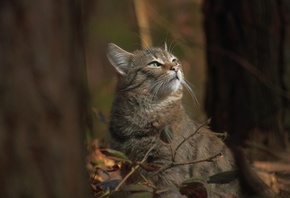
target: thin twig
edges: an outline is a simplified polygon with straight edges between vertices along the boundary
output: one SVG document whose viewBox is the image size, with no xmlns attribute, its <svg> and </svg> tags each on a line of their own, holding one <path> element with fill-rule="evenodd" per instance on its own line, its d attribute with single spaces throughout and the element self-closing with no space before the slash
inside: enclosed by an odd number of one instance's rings
<svg viewBox="0 0 290 198">
<path fill-rule="evenodd" d="M 176 148 L 174 152 L 173 159 L 174 162 L 175 160 L 175 158 L 178 150 L 185 142 L 186 141 L 192 137 L 203 127 L 208 124 L 209 124 L 210 120 L 207 120 L 207 121 L 200 125 L 194 132 L 194 133 L 191 134 L 186 138 L 182 141 L 181 142 Z"/>
<path fill-rule="evenodd" d="M 137 170 L 138 167 L 139 169 L 139 165 L 135 165 L 137 166 L 132 167 L 131 171 L 128 173 L 118 185 L 115 189 L 115 191 L 117 191 L 129 177 Z"/>
<path fill-rule="evenodd" d="M 229 135 L 228 134 L 227 132 L 219 132 L 205 131 L 204 133 L 212 134 L 218 136 L 219 137 L 223 137 L 221 138 L 223 141 L 227 139 Z"/>
<path fill-rule="evenodd" d="M 218 157 L 222 157 L 223 156 L 222 153 L 217 153 L 219 154 L 216 154 L 208 158 L 204 159 L 198 160 L 187 162 L 175 163 L 173 162 L 167 166 L 155 172 L 152 176 L 155 175 L 159 174 L 159 173 L 169 169 L 172 168 L 179 166 L 186 165 L 190 165 L 203 162 L 212 162 L 213 160 L 214 159 Z"/>
<path fill-rule="evenodd" d="M 125 176 L 115 189 L 116 192 L 124 183 L 140 166 L 137 164 L 137 165 L 132 167 L 131 171 Z M 145 162 L 147 158 L 151 151 L 155 148 L 156 144 L 154 144 L 147 152 L 143 158 L 141 162 L 141 163 Z"/>
<path fill-rule="evenodd" d="M 222 157 L 223 156 L 222 153 L 219 153 L 209 158 L 200 160 L 193 161 L 187 162 L 177 163 L 173 163 L 174 167 L 184 165 L 189 165 L 198 163 L 203 162 L 212 162 L 213 160 L 214 159 L 218 157 Z"/>
<path fill-rule="evenodd" d="M 142 163 L 146 161 L 148 156 L 152 150 L 156 147 L 156 144 L 153 144 L 152 146 L 147 152 L 143 158 L 141 162 Z"/>
<path fill-rule="evenodd" d="M 149 183 L 149 181 L 140 171 L 139 173 L 141 177 L 142 177 L 145 182 Z"/>
</svg>

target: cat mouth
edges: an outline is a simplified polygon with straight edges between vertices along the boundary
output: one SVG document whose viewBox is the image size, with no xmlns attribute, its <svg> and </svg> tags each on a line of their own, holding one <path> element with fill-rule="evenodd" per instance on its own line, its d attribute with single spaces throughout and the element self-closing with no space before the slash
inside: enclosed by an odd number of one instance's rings
<svg viewBox="0 0 290 198">
<path fill-rule="evenodd" d="M 180 81 L 181 80 L 179 76 L 177 75 L 173 76 L 169 81 L 170 82 L 177 81 L 175 80 Z"/>
<path fill-rule="evenodd" d="M 175 72 L 171 71 L 169 76 L 170 80 L 170 81 L 179 80 L 177 81 L 182 81 L 182 75 L 180 71 L 173 71 Z"/>
<path fill-rule="evenodd" d="M 181 81 L 181 75 L 178 71 L 177 73 L 176 71 L 174 79 L 176 79 L 180 81 Z"/>
<path fill-rule="evenodd" d="M 176 73 L 175 75 L 174 73 L 174 77 L 173 75 L 170 81 L 169 81 L 172 86 L 174 87 L 178 87 L 180 83 L 182 80 L 182 76 L 180 74 Z"/>
</svg>

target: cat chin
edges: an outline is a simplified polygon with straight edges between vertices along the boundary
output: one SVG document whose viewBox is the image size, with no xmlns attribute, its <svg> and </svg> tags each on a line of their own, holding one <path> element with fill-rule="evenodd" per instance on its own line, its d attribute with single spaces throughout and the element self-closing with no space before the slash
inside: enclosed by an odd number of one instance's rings
<svg viewBox="0 0 290 198">
<path fill-rule="evenodd" d="M 179 89 L 181 85 L 181 83 L 179 79 L 175 78 L 176 79 L 173 79 L 168 83 L 164 87 L 163 89 L 159 90 L 159 92 L 157 96 L 158 96 L 158 99 L 162 99 L 161 100 L 166 98 Z"/>
<path fill-rule="evenodd" d="M 180 86 L 181 83 L 179 79 L 175 78 L 177 79 L 172 80 L 172 81 L 169 86 L 170 86 L 169 89 L 173 90 L 170 92 L 174 92 L 177 91 Z"/>
</svg>

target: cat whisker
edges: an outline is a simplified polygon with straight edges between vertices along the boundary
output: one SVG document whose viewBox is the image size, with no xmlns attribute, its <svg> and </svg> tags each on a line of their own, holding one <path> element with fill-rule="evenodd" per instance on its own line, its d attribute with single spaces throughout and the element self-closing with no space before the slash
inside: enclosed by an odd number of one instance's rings
<svg viewBox="0 0 290 198">
<path fill-rule="evenodd" d="M 199 107 L 199 103 L 196 96 L 195 92 L 193 90 L 190 85 L 192 85 L 191 83 L 184 78 L 183 78 L 181 82 L 187 90 L 188 91 L 196 106 Z"/>
<path fill-rule="evenodd" d="M 176 40 L 174 40 L 170 43 L 169 50 L 167 50 L 171 53 L 172 53 L 174 49 L 178 44 Z"/>
<path fill-rule="evenodd" d="M 177 41 L 173 46 L 171 50 L 171 54 L 174 49 L 178 44 Z"/>
<path fill-rule="evenodd" d="M 146 81 L 146 79 L 142 81 L 137 83 L 133 83 L 133 81 L 130 83 L 131 84 L 120 91 L 127 91 L 132 90 L 139 87 L 140 86 Z M 136 74 L 137 76 L 137 73 Z"/>
<path fill-rule="evenodd" d="M 158 80 L 149 87 L 149 91 L 151 92 L 152 96 L 150 99 L 150 101 L 154 101 L 154 100 L 156 97 L 161 86 L 162 82 L 162 80 Z M 144 90 L 143 93 L 146 91 L 148 90 Z"/>
<path fill-rule="evenodd" d="M 175 42 L 172 40 L 169 46 L 168 50 L 171 54 L 172 53 L 172 49 L 171 51 L 172 47 L 171 49 L 173 43 Z"/>
<path fill-rule="evenodd" d="M 151 47 L 147 41 L 145 41 L 147 40 L 142 37 L 138 35 L 138 37 L 139 37 L 143 44 L 140 44 L 140 46 L 144 49 L 149 49 Z M 143 45 L 144 43 L 144 47 Z"/>
<path fill-rule="evenodd" d="M 183 76 L 183 79 L 190 87 L 195 87 L 192 83 Z M 191 89 L 192 89 L 193 88 L 191 88 Z"/>
<path fill-rule="evenodd" d="M 163 81 L 162 83 L 159 84 L 158 88 L 155 93 L 154 96 L 153 100 L 156 100 L 158 98 L 158 94 L 160 90 L 164 85 Z"/>
<path fill-rule="evenodd" d="M 152 101 L 153 101 L 157 99 L 158 95 L 159 92 L 162 87 L 163 87 L 165 83 L 164 84 L 163 80 L 160 80 L 156 82 L 154 88 L 152 90 L 152 94 L 153 92 L 152 96 L 153 94 Z"/>
</svg>

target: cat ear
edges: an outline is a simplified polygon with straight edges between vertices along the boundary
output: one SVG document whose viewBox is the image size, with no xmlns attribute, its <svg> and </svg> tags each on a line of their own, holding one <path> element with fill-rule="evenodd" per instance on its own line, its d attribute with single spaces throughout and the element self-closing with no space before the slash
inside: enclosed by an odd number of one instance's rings
<svg viewBox="0 0 290 198">
<path fill-rule="evenodd" d="M 163 42 L 160 47 L 162 50 L 167 51 L 168 51 L 167 47 L 167 43 L 165 42 Z"/>
<path fill-rule="evenodd" d="M 122 49 L 116 45 L 112 43 L 109 43 L 107 47 L 107 56 L 110 62 L 116 69 L 121 75 L 125 75 L 128 71 L 129 69 L 130 59 L 132 55 L 132 54 Z"/>
</svg>

